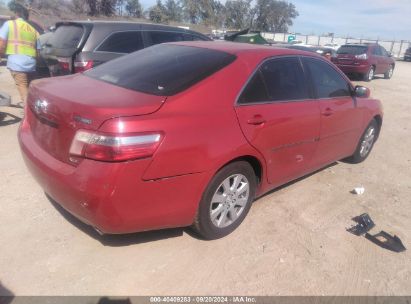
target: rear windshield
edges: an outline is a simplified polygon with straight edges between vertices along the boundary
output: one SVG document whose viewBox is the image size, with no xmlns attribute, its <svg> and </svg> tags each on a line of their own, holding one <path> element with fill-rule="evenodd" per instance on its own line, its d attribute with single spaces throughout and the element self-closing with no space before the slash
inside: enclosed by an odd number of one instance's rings
<svg viewBox="0 0 411 304">
<path fill-rule="evenodd" d="M 235 56 L 224 52 L 201 48 L 168 44 L 160 44 L 133 53 L 108 62 L 85 73 L 85 75 L 97 79 L 129 89 L 155 95 L 166 96 L 177 94 L 216 72 L 229 64 L 235 60 Z"/>
<path fill-rule="evenodd" d="M 81 25 L 62 25 L 57 28 L 48 42 L 53 48 L 63 49 L 67 48 L 70 49 L 77 48 L 83 35 L 84 30 Z"/>
<path fill-rule="evenodd" d="M 358 55 L 362 54 L 367 53 L 367 46 L 346 45 L 345 45 L 343 45 L 338 49 L 337 54 L 347 54 Z"/>
</svg>

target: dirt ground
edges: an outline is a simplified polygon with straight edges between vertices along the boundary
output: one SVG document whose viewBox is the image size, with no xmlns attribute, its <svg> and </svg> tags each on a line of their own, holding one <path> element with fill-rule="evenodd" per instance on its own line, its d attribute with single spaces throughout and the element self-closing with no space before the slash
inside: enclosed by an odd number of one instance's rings
<svg viewBox="0 0 411 304">
<path fill-rule="evenodd" d="M 411 252 L 394 253 L 381 248 L 362 237 L 357 237 L 344 230 L 352 224 L 351 218 L 367 211 L 377 225 L 372 232 L 383 230 L 399 236 L 407 248 L 411 249 L 411 99 L 411 63 L 398 62 L 392 80 L 376 79 L 368 84 L 374 96 L 382 100 L 385 112 L 382 132 L 372 154 L 364 163 L 357 165 L 339 163 L 271 193 L 257 200 L 242 225 L 228 237 L 214 241 L 203 241 L 196 238 L 186 229 L 176 229 L 121 236 L 101 237 L 69 216 L 63 216 L 49 201 L 26 169 L 21 157 L 16 136 L 21 109 L 3 106 L 0 111 L 8 114 L 0 123 L 0 262 L 0 294 L 31 295 L 260 295 L 411 295 Z M 17 100 L 17 94 L 7 70 L 0 66 L 0 91 L 9 92 Z M 358 186 L 365 186 L 365 193 L 361 196 L 350 194 L 351 189 Z"/>
</svg>

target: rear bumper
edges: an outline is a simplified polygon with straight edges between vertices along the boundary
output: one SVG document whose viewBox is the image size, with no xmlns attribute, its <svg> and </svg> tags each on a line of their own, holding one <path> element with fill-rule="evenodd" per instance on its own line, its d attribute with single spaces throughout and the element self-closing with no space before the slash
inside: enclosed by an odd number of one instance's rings
<svg viewBox="0 0 411 304">
<path fill-rule="evenodd" d="M 24 160 L 30 172 L 46 193 L 61 206 L 82 221 L 96 228 L 104 233 L 126 233 L 165 228 L 187 226 L 191 224 L 207 181 L 206 173 L 191 174 L 152 181 L 144 181 L 140 178 L 152 159 L 145 159 L 134 161 L 118 163 L 108 163 L 89 160 L 83 160 L 76 168 L 54 158 L 39 146 L 31 134 L 28 124 L 24 120 L 19 130 L 19 142 Z"/>
<path fill-rule="evenodd" d="M 357 65 L 351 64 L 353 65 L 338 64 L 337 62 L 336 66 L 345 73 L 348 74 L 354 73 L 365 74 L 367 73 L 370 67 L 369 65 Z"/>
</svg>

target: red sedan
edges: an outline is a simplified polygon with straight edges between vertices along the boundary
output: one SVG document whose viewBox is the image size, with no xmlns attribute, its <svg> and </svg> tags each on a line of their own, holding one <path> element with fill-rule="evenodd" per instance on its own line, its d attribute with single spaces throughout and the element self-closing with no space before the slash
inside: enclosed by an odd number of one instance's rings
<svg viewBox="0 0 411 304">
<path fill-rule="evenodd" d="M 369 98 L 369 90 L 363 87 L 353 87 L 344 74 L 331 63 L 315 54 L 296 50 L 226 42 L 185 42 L 154 46 L 117 59 L 82 74 L 36 81 L 31 86 L 26 114 L 19 131 L 20 146 L 28 168 L 47 194 L 71 213 L 103 233 L 124 233 L 171 227 L 192 226 L 205 239 L 215 239 L 229 234 L 243 221 L 254 199 L 272 189 L 341 159 L 357 163 L 366 159 L 378 137 L 382 122 L 382 111 L 380 101 Z"/>
</svg>

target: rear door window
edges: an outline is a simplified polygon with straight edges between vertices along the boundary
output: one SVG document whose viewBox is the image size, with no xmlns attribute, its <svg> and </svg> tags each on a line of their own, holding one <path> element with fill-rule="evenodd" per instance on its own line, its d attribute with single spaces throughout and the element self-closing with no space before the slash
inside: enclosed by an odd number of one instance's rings
<svg viewBox="0 0 411 304">
<path fill-rule="evenodd" d="M 188 88 L 223 68 L 233 62 L 236 58 L 234 55 L 219 51 L 202 48 L 174 45 L 156 45 L 133 53 L 108 62 L 89 71 L 84 73 L 87 76 L 129 89 L 155 95 L 164 96 L 174 95 Z"/>
<path fill-rule="evenodd" d="M 309 99 L 308 88 L 305 81 L 303 71 L 299 59 L 295 57 L 288 57 L 290 58 L 273 59 L 268 61 L 262 65 L 260 69 L 262 73 L 267 89 L 268 95 L 271 101 L 287 101 Z"/>
<path fill-rule="evenodd" d="M 262 64 L 261 66 L 247 85 L 239 99 L 239 104 L 272 101 L 287 101 L 304 100 L 310 98 L 308 89 L 299 59 L 295 57 L 289 57 L 285 58 L 278 58 L 269 60 Z"/>
<path fill-rule="evenodd" d="M 53 34 L 50 38 L 48 42 L 53 48 L 62 49 L 76 49 L 79 45 L 84 33 L 84 28 L 80 25 L 62 25 L 57 27 L 57 28 Z"/>
<path fill-rule="evenodd" d="M 141 31 L 127 31 L 123 32 L 118 32 L 114 33 L 105 39 L 101 45 L 97 47 L 96 51 L 118 53 L 130 53 L 144 48 L 144 46 Z"/>
<path fill-rule="evenodd" d="M 382 54 L 381 50 L 379 46 L 375 46 L 373 49 L 373 55 L 380 56 L 382 56 Z"/>
<path fill-rule="evenodd" d="M 303 58 L 303 60 L 305 67 L 309 72 L 318 98 L 330 98 L 347 96 L 351 96 L 351 92 L 350 87 L 347 81 L 329 64 L 321 60 L 313 58 Z"/>
<path fill-rule="evenodd" d="M 381 55 L 386 57 L 390 56 L 389 55 L 385 48 L 381 46 L 380 47 Z"/>
</svg>

